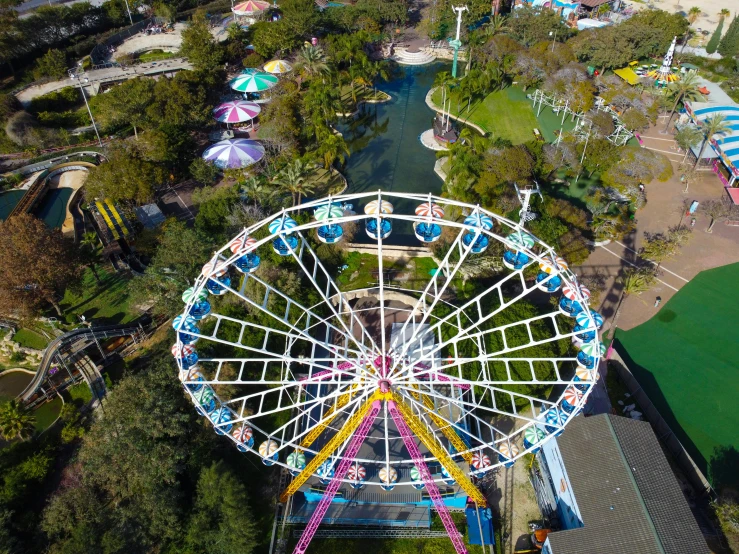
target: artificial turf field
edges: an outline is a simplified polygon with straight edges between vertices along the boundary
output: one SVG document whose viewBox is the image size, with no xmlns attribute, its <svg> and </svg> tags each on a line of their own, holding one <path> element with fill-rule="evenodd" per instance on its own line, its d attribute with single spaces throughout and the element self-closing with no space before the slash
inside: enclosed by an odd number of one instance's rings
<svg viewBox="0 0 739 554">
<path fill-rule="evenodd" d="M 629 331 L 618 331 L 616 337 L 620 344 L 619 349 L 642 387 L 709 480 L 718 469 L 717 465 L 711 471 L 711 460 L 722 449 L 739 449 L 739 343 L 737 329 L 739 302 L 736 288 L 739 283 L 739 263 L 701 272 L 664 305 L 649 321 Z"/>
</svg>

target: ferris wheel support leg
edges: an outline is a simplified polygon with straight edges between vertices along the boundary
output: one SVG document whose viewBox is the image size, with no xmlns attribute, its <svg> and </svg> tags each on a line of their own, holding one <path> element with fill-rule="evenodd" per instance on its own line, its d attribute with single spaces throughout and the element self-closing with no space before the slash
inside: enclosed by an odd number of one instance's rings
<svg viewBox="0 0 739 554">
<path fill-rule="evenodd" d="M 435 413 L 435 406 L 432 400 L 421 392 L 410 391 L 416 400 L 420 399 L 423 404 L 427 408 L 428 414 L 433 423 L 437 426 L 454 447 L 460 453 L 467 463 L 471 463 L 472 459 L 472 454 L 464 451 L 470 450 L 459 436 L 454 429 L 450 428 L 446 422 Z"/>
<path fill-rule="evenodd" d="M 293 495 L 306 482 L 309 477 L 315 473 L 320 465 L 344 442 L 350 437 L 363 421 L 365 417 L 374 406 L 374 401 L 379 400 L 383 397 L 383 393 L 378 390 L 370 396 L 363 406 L 350 417 L 343 426 L 327 443 L 321 450 L 294 479 L 286 488 L 280 496 L 280 502 L 285 502 L 289 496 Z"/>
<path fill-rule="evenodd" d="M 423 481 L 435 507 L 442 521 L 457 554 L 467 554 L 467 550 L 465 547 L 460 534 L 456 527 L 442 498 L 439 490 L 431 475 L 429 470 L 413 438 L 413 434 L 402 415 L 397 408 L 395 401 L 388 401 L 388 408 L 400 435 L 409 453 L 420 473 Z"/>
<path fill-rule="evenodd" d="M 439 445 L 432 434 L 428 430 L 425 424 L 419 420 L 408 406 L 395 395 L 393 398 L 396 406 L 410 428 L 432 454 L 446 469 L 454 480 L 455 479 L 472 500 L 482 507 L 487 507 L 487 500 L 478 488 L 471 482 L 467 476 L 456 464 L 451 458 L 444 448 Z"/>
<path fill-rule="evenodd" d="M 379 399 L 372 401 L 371 409 L 367 412 L 349 443 L 343 457 L 336 470 L 333 478 L 329 484 L 311 517 L 310 521 L 304 530 L 294 550 L 294 554 L 304 554 L 341 484 L 343 479 L 367 436 L 375 419 L 381 408 L 381 403 Z"/>
</svg>

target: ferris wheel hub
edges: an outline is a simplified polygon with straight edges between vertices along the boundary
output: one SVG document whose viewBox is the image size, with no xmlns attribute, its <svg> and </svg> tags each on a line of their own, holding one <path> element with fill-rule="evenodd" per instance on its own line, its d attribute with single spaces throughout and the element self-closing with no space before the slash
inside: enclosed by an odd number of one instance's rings
<svg viewBox="0 0 739 554">
<path fill-rule="evenodd" d="M 390 391 L 391 381 L 387 379 L 381 379 L 378 383 L 380 390 L 384 393 L 386 393 Z"/>
</svg>

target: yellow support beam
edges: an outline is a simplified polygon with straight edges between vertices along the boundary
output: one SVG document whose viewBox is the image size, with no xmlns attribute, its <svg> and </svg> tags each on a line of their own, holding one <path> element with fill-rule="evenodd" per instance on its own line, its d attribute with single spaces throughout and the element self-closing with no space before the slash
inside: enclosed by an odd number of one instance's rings
<svg viewBox="0 0 739 554">
<path fill-rule="evenodd" d="M 301 448 L 307 448 L 314 442 L 327 427 L 330 422 L 338 415 L 338 410 L 345 406 L 349 401 L 357 386 L 353 384 L 348 392 L 338 397 L 334 405 L 327 410 L 324 414 L 324 419 L 306 435 L 301 443 Z"/>
<path fill-rule="evenodd" d="M 293 495 L 317 470 L 342 443 L 352 435 L 370 410 L 374 401 L 387 397 L 387 394 L 377 389 L 365 402 L 360 409 L 355 412 L 321 450 L 292 481 L 286 488 L 280 497 L 280 502 L 286 502 L 289 496 Z"/>
<path fill-rule="evenodd" d="M 413 413 L 412 409 L 399 398 L 399 395 L 393 395 L 393 399 L 409 427 L 433 455 L 446 469 L 450 475 L 474 501 L 479 507 L 487 507 L 487 502 L 484 496 L 478 488 L 471 482 L 467 476 L 454 462 L 446 451 L 436 442 L 435 438 L 428 430 L 425 424 Z"/>
<path fill-rule="evenodd" d="M 421 391 L 417 392 L 411 391 L 411 394 L 418 400 L 420 399 L 428 411 L 428 414 L 433 423 L 437 426 L 458 452 L 461 453 L 469 449 L 453 428 L 439 416 L 435 412 L 435 406 L 432 400 Z M 471 464 L 473 455 L 468 452 L 461 454 L 467 462 Z"/>
</svg>

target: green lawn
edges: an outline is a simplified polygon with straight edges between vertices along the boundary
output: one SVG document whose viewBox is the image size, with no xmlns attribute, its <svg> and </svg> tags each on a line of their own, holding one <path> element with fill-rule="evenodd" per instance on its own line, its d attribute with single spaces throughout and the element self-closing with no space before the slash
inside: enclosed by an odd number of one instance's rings
<svg viewBox="0 0 739 554">
<path fill-rule="evenodd" d="M 86 269 L 82 278 L 81 291 L 73 292 L 68 288 L 60 305 L 65 314 L 84 315 L 88 321 L 92 319 L 99 320 L 110 323 L 127 323 L 137 318 L 139 314 L 132 311 L 129 302 L 129 279 L 122 275 L 98 266 L 98 273 L 101 279 L 101 284 L 97 283 L 91 270 Z"/>
<path fill-rule="evenodd" d="M 48 344 L 49 341 L 42 335 L 34 331 L 27 329 L 19 329 L 13 337 L 13 341 L 24 347 L 39 350 L 44 350 Z"/>
<path fill-rule="evenodd" d="M 92 393 L 86 382 L 81 382 L 67 389 L 66 392 L 69 396 L 68 402 L 70 401 L 80 407 L 81 407 L 88 403 L 92 398 Z"/>
<path fill-rule="evenodd" d="M 141 62 L 147 62 L 163 60 L 175 57 L 175 53 L 171 52 L 166 52 L 160 49 L 156 49 L 143 53 L 138 56 L 138 60 Z"/>
<path fill-rule="evenodd" d="M 538 117 L 524 91 L 516 86 L 510 86 L 502 90 L 494 91 L 481 101 L 473 101 L 468 112 L 467 103 L 460 102 L 459 109 L 457 104 L 458 98 L 457 90 L 451 93 L 451 113 L 460 117 L 462 121 L 468 121 L 477 125 L 487 132 L 491 137 L 508 139 L 515 145 L 535 140 L 534 129 L 538 129 L 547 142 L 554 142 L 557 132 L 562 126 L 566 132 L 573 128 L 574 124 L 567 118 L 562 125 L 562 119 L 547 108 L 543 109 Z M 432 96 L 433 103 L 442 106 L 442 91 L 437 89 Z"/>
<path fill-rule="evenodd" d="M 314 168 L 310 175 L 307 175 L 306 182 L 314 186 L 314 189 L 310 196 L 316 198 L 321 198 L 329 195 L 338 194 L 345 187 L 345 182 L 337 171 L 328 171 L 323 167 L 319 166 Z"/>
<path fill-rule="evenodd" d="M 739 380 L 737 374 L 739 359 L 734 322 L 739 311 L 739 297 L 732 293 L 739 279 L 739 264 L 733 264 L 700 273 L 663 306 L 649 321 L 631 330 L 616 332 L 617 347 L 637 379 L 652 401 L 701 469 L 715 485 L 724 478 L 721 468 L 727 466 L 728 454 L 739 458 L 739 409 L 736 402 L 739 397 Z M 734 479 L 737 480 L 736 467 L 734 463 Z"/>
<path fill-rule="evenodd" d="M 57 396 L 51 401 L 43 404 L 34 410 L 33 414 L 36 418 L 35 426 L 37 431 L 41 432 L 47 429 L 57 418 L 63 405 L 62 399 Z"/>
</svg>

